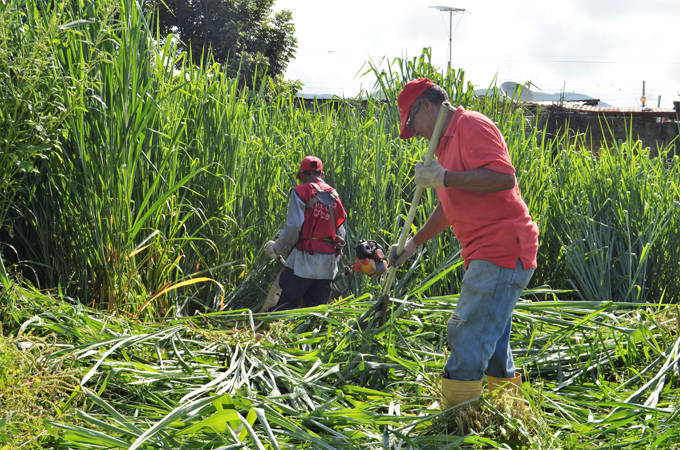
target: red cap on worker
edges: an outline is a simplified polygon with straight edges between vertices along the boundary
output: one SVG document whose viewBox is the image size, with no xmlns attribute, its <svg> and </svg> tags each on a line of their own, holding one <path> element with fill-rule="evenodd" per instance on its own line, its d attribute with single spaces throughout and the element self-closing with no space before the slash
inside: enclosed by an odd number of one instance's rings
<svg viewBox="0 0 680 450">
<path fill-rule="evenodd" d="M 398 106 L 401 119 L 401 125 L 400 138 L 406 140 L 414 136 L 414 134 L 410 129 L 406 127 L 406 122 L 408 118 L 410 109 L 412 105 L 426 90 L 435 85 L 434 83 L 427 78 L 420 78 L 408 82 L 403 88 L 398 97 Z"/>
<path fill-rule="evenodd" d="M 296 176 L 297 179 L 300 179 L 300 172 L 305 171 L 316 171 L 321 172 L 321 175 L 323 175 L 323 171 L 322 169 L 323 165 L 321 160 L 317 157 L 313 156 L 307 156 L 301 161 L 300 168 Z"/>
</svg>

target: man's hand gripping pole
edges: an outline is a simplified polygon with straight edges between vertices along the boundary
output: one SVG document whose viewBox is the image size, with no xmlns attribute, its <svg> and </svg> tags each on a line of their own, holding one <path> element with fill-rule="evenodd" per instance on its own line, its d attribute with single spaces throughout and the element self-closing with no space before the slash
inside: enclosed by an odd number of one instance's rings
<svg viewBox="0 0 680 450">
<path fill-rule="evenodd" d="M 418 186 L 415 191 L 413 199 L 405 222 L 398 241 L 397 254 L 401 254 L 403 250 L 408 237 L 411 225 L 414 219 L 421 196 L 424 188 Z M 435 150 L 439 140 L 439 135 L 446 116 L 449 110 L 446 103 L 443 103 L 440 108 L 434 130 L 428 146 L 428 150 L 424 159 L 424 164 L 426 167 L 430 165 L 433 159 Z M 389 267 L 387 276 L 382 295 L 382 312 L 380 325 L 385 324 L 388 307 L 391 303 L 390 294 L 396 275 L 396 267 Z"/>
</svg>

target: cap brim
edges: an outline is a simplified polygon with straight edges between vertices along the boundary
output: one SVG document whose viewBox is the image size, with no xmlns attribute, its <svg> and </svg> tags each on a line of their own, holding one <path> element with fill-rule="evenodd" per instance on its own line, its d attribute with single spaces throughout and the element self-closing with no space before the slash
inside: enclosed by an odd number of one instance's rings
<svg viewBox="0 0 680 450">
<path fill-rule="evenodd" d="M 410 106 L 409 108 L 405 108 L 404 112 L 401 116 L 401 123 L 400 138 L 404 140 L 410 139 L 410 138 L 414 136 L 414 133 L 407 127 L 406 126 L 406 122 L 408 119 L 409 112 L 410 110 Z"/>
</svg>

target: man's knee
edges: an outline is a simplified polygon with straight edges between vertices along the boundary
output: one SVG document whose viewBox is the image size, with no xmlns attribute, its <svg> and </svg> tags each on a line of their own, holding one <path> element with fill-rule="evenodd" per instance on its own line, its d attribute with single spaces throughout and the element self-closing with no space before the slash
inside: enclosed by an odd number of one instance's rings
<svg viewBox="0 0 680 450">
<path fill-rule="evenodd" d="M 447 323 L 447 337 L 449 342 L 454 341 L 461 335 L 465 335 L 465 325 L 467 321 L 465 318 L 461 317 L 458 313 L 454 313 L 449 319 Z"/>
</svg>

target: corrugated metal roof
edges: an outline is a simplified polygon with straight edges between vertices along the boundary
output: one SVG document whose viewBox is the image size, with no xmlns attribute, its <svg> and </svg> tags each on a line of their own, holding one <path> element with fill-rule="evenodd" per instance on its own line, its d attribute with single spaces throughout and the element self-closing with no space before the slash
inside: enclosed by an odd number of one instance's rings
<svg viewBox="0 0 680 450">
<path fill-rule="evenodd" d="M 649 107 L 599 107 L 586 104 L 587 102 L 569 101 L 571 102 L 530 102 L 528 103 L 545 106 L 578 112 L 592 113 L 613 114 L 658 115 L 667 116 L 676 114 L 675 109 L 669 109 Z"/>
</svg>

